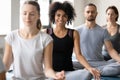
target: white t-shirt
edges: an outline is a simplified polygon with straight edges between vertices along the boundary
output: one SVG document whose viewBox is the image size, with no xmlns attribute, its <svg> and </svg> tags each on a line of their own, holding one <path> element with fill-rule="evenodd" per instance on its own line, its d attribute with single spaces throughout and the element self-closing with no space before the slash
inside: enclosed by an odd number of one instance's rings
<svg viewBox="0 0 120 80">
<path fill-rule="evenodd" d="M 14 62 L 13 61 L 14 77 L 15 79 L 26 80 L 42 80 L 42 79 L 44 80 L 45 77 L 43 71 L 43 49 L 53 40 L 49 35 L 45 33 L 40 31 L 34 38 L 30 39 L 25 39 L 21 38 L 18 32 L 18 30 L 14 30 L 5 37 L 5 40 L 11 45 L 12 49 Z"/>
</svg>

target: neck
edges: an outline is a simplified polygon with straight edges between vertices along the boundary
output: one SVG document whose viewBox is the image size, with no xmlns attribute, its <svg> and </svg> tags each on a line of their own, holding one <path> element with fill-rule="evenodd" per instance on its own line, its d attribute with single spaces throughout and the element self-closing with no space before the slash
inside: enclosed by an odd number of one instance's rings
<svg viewBox="0 0 120 80">
<path fill-rule="evenodd" d="M 66 27 L 64 26 L 56 26 L 54 30 L 57 31 L 62 31 L 66 30 Z"/>
<path fill-rule="evenodd" d="M 107 22 L 107 26 L 109 26 L 113 27 L 117 26 L 117 23 L 115 22 Z"/>
<path fill-rule="evenodd" d="M 90 29 L 94 28 L 96 24 L 95 21 L 86 21 L 85 25 Z"/>
<path fill-rule="evenodd" d="M 24 29 L 20 29 L 20 35 L 24 38 L 28 39 L 34 37 L 36 35 L 38 35 L 36 34 L 40 31 L 36 28 L 34 29 L 30 29 L 22 28 Z"/>
</svg>

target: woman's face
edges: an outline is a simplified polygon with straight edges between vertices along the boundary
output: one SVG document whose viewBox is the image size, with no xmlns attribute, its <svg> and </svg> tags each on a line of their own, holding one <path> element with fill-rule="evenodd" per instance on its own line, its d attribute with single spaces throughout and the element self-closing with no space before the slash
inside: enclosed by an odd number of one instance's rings
<svg viewBox="0 0 120 80">
<path fill-rule="evenodd" d="M 24 4 L 22 8 L 22 19 L 25 26 L 35 26 L 36 28 L 37 21 L 39 18 L 39 14 L 35 6 L 34 6 L 30 4 Z"/>
<path fill-rule="evenodd" d="M 113 9 L 108 9 L 106 13 L 106 16 L 107 22 L 116 22 L 116 18 L 117 16 L 114 11 Z"/>
<path fill-rule="evenodd" d="M 55 14 L 55 21 L 56 25 L 65 26 L 66 23 L 68 19 L 68 17 L 64 11 L 62 10 L 57 10 Z"/>
</svg>

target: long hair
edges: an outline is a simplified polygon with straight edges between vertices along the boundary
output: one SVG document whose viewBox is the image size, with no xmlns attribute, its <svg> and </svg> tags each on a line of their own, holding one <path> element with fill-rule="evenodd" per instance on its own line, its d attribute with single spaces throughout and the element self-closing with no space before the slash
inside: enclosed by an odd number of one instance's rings
<svg viewBox="0 0 120 80">
<path fill-rule="evenodd" d="M 36 7 L 37 10 L 39 15 L 40 15 L 40 7 L 37 1 L 29 0 L 28 0 L 23 3 L 25 4 L 30 4 Z M 37 24 L 37 28 L 40 29 L 41 29 L 42 23 L 41 25 L 41 21 L 42 20 L 38 19 Z"/>
<path fill-rule="evenodd" d="M 118 9 L 114 6 L 109 6 L 106 10 L 106 14 L 108 10 L 111 9 L 114 11 L 117 16 L 115 20 L 117 21 L 119 16 L 119 14 Z"/>
</svg>

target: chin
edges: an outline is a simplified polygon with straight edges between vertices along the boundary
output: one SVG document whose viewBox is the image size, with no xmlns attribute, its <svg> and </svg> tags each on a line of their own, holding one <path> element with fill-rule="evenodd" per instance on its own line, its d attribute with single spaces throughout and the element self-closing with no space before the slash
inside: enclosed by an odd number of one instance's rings
<svg viewBox="0 0 120 80">
<path fill-rule="evenodd" d="M 88 21 L 95 21 L 95 19 L 88 19 Z"/>
</svg>

